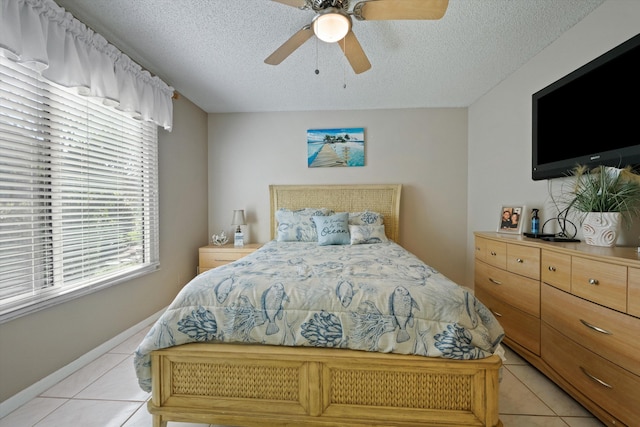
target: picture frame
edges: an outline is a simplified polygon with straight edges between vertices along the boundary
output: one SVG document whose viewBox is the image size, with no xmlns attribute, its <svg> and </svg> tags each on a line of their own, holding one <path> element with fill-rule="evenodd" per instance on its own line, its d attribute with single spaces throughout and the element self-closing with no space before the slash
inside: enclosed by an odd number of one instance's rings
<svg viewBox="0 0 640 427">
<path fill-rule="evenodd" d="M 501 233 L 516 234 L 522 234 L 524 229 L 525 217 L 524 219 L 525 206 L 521 205 L 502 205 L 499 214 L 497 232 Z"/>
<path fill-rule="evenodd" d="M 352 128 L 312 129 L 307 129 L 307 162 L 308 168 L 327 167 L 361 167 L 365 165 L 365 137 L 364 128 L 360 127 L 358 128 Z"/>
</svg>

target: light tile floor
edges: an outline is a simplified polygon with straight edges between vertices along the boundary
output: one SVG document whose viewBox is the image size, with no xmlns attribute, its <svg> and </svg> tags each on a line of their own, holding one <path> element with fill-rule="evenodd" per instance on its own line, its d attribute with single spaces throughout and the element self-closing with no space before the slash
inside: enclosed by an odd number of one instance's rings
<svg viewBox="0 0 640 427">
<path fill-rule="evenodd" d="M 0 427 L 65 427 L 69 426 L 94 427 L 149 427 L 153 424 L 144 404 L 151 396 L 138 387 L 133 367 L 133 352 L 146 333 L 146 330 L 134 336 L 16 410 L 0 420 Z M 505 347 L 507 359 L 500 387 L 500 417 L 505 427 L 596 427 L 604 426 L 579 404 L 512 351 Z M 170 422 L 168 427 L 206 427 L 208 425 Z"/>
</svg>

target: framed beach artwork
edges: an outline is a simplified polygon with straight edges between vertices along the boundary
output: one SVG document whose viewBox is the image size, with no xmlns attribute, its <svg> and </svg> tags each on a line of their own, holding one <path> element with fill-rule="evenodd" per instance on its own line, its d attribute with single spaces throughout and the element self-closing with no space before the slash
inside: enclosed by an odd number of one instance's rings
<svg viewBox="0 0 640 427">
<path fill-rule="evenodd" d="M 307 159 L 309 168 L 324 167 L 349 167 L 364 166 L 364 148 L 365 144 L 364 135 L 364 128 L 338 128 L 334 129 L 311 129 L 307 130 Z"/>
<path fill-rule="evenodd" d="M 524 206 L 502 205 L 500 212 L 497 232 L 503 233 L 522 234 L 523 230 L 523 213 L 525 208 Z"/>
</svg>

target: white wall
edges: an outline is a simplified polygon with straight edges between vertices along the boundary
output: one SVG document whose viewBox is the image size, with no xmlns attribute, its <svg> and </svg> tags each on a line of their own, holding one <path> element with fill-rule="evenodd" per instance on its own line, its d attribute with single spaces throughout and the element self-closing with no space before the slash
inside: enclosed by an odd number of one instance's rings
<svg viewBox="0 0 640 427">
<path fill-rule="evenodd" d="M 531 95 L 640 32 L 640 0 L 608 0 L 508 78 L 470 107 L 468 112 L 469 142 L 468 201 L 468 225 L 467 280 L 472 280 L 473 246 L 472 232 L 477 230 L 496 231 L 500 204 L 526 204 L 528 208 L 536 207 L 541 209 L 542 222 L 557 215 L 549 196 L 549 188 L 555 194 L 562 183 L 562 179 L 535 181 L 531 180 Z M 625 235 L 617 242 L 621 245 L 638 245 L 640 221 L 636 221 L 630 230 L 623 229 Z M 638 102 L 630 108 L 638 108 Z M 577 142 L 567 140 L 568 145 Z"/>
<path fill-rule="evenodd" d="M 0 325 L 0 401 L 4 401 L 152 315 L 168 305 L 185 283 L 195 276 L 198 259 L 198 247 L 207 244 L 207 167 L 206 114 L 188 100 L 182 98 L 174 102 L 174 126 L 172 132 L 159 131 L 159 156 L 160 270 L 89 295 L 14 320 Z"/>
<path fill-rule="evenodd" d="M 419 257 L 454 280 L 463 283 L 466 241 L 467 131 L 467 109 L 400 109 L 388 110 L 313 112 L 209 114 L 209 231 L 214 234 L 223 229 L 229 233 L 234 230 L 230 225 L 233 209 L 244 209 L 249 223 L 249 241 L 264 242 L 270 240 L 268 184 L 403 183 L 401 202 L 400 243 Z M 344 168 L 307 168 L 306 129 L 362 126 L 365 130 L 365 166 Z"/>
</svg>

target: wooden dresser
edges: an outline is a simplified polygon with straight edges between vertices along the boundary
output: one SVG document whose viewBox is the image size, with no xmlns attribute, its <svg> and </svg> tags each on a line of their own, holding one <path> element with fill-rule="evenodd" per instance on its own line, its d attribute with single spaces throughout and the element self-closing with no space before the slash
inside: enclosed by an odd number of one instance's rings
<svg viewBox="0 0 640 427">
<path fill-rule="evenodd" d="M 640 425 L 640 257 L 636 248 L 602 248 L 579 243 L 551 243 L 515 235 L 477 232 L 475 236 L 475 294 L 495 315 L 505 329 L 505 343 L 550 378 L 609 426 Z"/>
<path fill-rule="evenodd" d="M 235 261 L 253 252 L 263 245 L 260 243 L 254 243 L 246 244 L 242 247 L 235 247 L 233 243 L 230 243 L 222 246 L 210 245 L 199 248 L 199 263 L 197 271 L 199 274 L 210 269 Z"/>
</svg>

